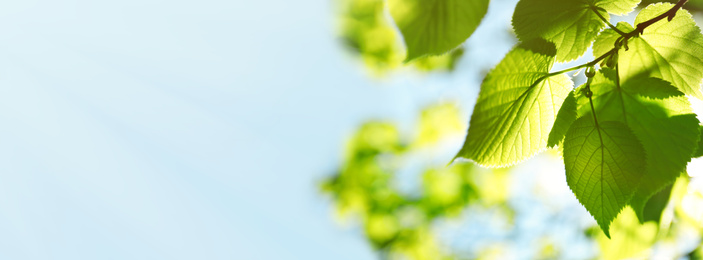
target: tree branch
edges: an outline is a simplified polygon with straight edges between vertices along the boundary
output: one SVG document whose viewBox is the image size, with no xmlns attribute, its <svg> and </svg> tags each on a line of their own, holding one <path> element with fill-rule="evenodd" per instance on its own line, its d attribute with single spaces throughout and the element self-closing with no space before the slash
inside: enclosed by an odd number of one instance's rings
<svg viewBox="0 0 703 260">
<path fill-rule="evenodd" d="M 561 74 L 582 68 L 594 66 L 606 58 L 616 53 L 621 48 L 623 43 L 627 50 L 627 40 L 643 33 L 644 29 L 665 18 L 668 18 L 668 21 L 671 21 L 679 10 L 689 1 L 687 0 L 679 0 L 673 7 L 666 12 L 660 15 L 641 23 L 637 24 L 636 29 L 633 31 L 628 33 L 624 33 L 616 28 L 599 13 L 597 9 L 590 8 L 614 30 L 620 34 L 620 38 L 616 41 L 615 46 L 611 50 L 592 61 L 588 63 L 577 66 L 548 74 L 546 77 L 549 77 Z"/>
<path fill-rule="evenodd" d="M 688 0 L 679 0 L 671 9 L 664 13 L 647 21 L 638 24 L 635 31 L 632 32 L 627 35 L 629 35 L 634 33 L 636 34 L 628 37 L 633 37 L 639 34 L 642 34 L 644 30 L 645 29 L 651 25 L 665 18 L 667 18 L 669 22 L 673 19 L 679 9 L 681 9 L 684 4 L 688 2 Z"/>
</svg>

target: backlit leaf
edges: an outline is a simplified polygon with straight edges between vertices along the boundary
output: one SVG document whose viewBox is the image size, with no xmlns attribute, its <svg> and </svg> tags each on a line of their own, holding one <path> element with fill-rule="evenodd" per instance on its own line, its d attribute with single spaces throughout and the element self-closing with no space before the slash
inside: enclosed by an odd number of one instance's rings
<svg viewBox="0 0 703 260">
<path fill-rule="evenodd" d="M 567 183 L 578 199 L 595 219 L 605 234 L 609 237 L 609 228 L 610 224 L 627 204 L 636 190 L 645 166 L 645 153 L 641 144 L 627 126 L 623 123 L 615 121 L 601 121 L 596 123 L 592 115 L 587 114 L 575 121 L 567 133 L 564 142 L 564 159 Z"/>
<path fill-rule="evenodd" d="M 703 66 L 699 66 L 703 63 L 703 35 L 690 14 L 684 10 L 679 10 L 671 21 L 664 19 L 647 27 L 642 35 L 632 38 L 628 42 L 629 51 L 622 47 L 619 52 L 619 63 L 620 75 L 624 79 L 645 75 L 663 79 L 670 82 L 685 94 L 694 96 L 698 98 L 703 98 L 700 90 L 700 86 L 703 79 Z M 618 36 L 616 32 L 608 29 L 599 36 L 594 46 L 594 55 L 599 56 L 611 49 Z M 635 20 L 635 24 L 641 23 L 668 11 L 674 5 L 667 3 L 662 3 L 649 6 L 640 12 Z M 633 31 L 632 26 L 621 23 L 617 27 L 626 32 Z"/>
<path fill-rule="evenodd" d="M 549 133 L 555 121 L 557 112 L 572 87 L 572 81 L 565 75 L 547 77 L 548 72 L 553 64 L 555 52 L 553 44 L 542 41 L 533 41 L 518 46 L 508 53 L 504 59 L 489 73 L 484 81 L 471 119 L 467 137 L 463 147 L 457 156 L 470 159 L 481 165 L 492 167 L 507 166 L 527 159 L 546 147 Z"/>
<path fill-rule="evenodd" d="M 557 49 L 557 61 L 568 61 L 573 60 L 583 55 L 599 33 L 607 25 L 596 15 L 597 10 L 604 18 L 609 19 L 609 13 L 622 14 L 629 12 L 638 4 L 640 0 L 530 0 L 520 0 L 517 5 L 512 20 L 513 27 L 519 39 L 524 41 L 536 38 L 541 38 L 554 43 Z"/>
<path fill-rule="evenodd" d="M 642 182 L 631 203 L 640 220 L 644 220 L 643 215 L 643 210 L 648 199 L 663 188 L 672 183 L 684 171 L 697 145 L 700 133 L 698 121 L 693 113 L 687 98 L 669 83 L 660 79 L 647 77 L 638 77 L 625 81 L 621 88 L 617 87 L 615 80 L 615 71 L 603 68 L 596 76 L 592 85 L 593 98 L 599 119 L 625 122 L 641 142 L 647 154 L 647 163 Z M 582 98 L 578 101 L 580 114 L 591 112 L 586 98 Z"/>
</svg>

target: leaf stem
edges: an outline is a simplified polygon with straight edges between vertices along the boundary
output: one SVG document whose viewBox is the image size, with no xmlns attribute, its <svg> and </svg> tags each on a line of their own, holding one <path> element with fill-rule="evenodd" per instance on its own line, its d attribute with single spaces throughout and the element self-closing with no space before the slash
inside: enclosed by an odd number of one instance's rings
<svg viewBox="0 0 703 260">
<path fill-rule="evenodd" d="M 627 124 L 627 113 L 625 113 L 625 106 L 624 102 L 623 93 L 621 86 L 620 80 L 619 69 L 619 64 L 616 64 L 615 66 L 616 78 L 616 85 L 618 90 L 621 106 L 621 107 L 623 111 L 623 116 L 625 124 Z"/>
<path fill-rule="evenodd" d="M 604 17 L 600 12 L 601 9 L 598 8 L 594 6 L 591 6 L 591 10 L 596 13 L 599 18 L 609 26 L 609 27 L 622 36 L 624 36 L 627 34 L 622 31 L 618 29 L 615 25 L 611 24 L 609 20 Z"/>
<path fill-rule="evenodd" d="M 604 54 L 592 61 L 585 64 L 580 65 L 562 70 L 555 72 L 550 73 L 546 76 L 549 77 L 557 75 L 576 70 L 588 67 L 595 66 L 596 64 L 614 53 L 615 53 L 616 49 L 615 48 Z"/>
<path fill-rule="evenodd" d="M 585 91 L 587 91 L 586 97 L 587 96 L 588 97 L 590 105 L 594 119 L 595 125 L 598 130 L 599 137 L 601 144 L 602 147 L 603 145 L 603 140 L 600 131 L 600 127 L 597 118 L 596 114 L 596 110 L 595 110 L 592 98 L 592 92 L 590 89 L 590 78 L 588 83 L 587 83 Z"/>
</svg>

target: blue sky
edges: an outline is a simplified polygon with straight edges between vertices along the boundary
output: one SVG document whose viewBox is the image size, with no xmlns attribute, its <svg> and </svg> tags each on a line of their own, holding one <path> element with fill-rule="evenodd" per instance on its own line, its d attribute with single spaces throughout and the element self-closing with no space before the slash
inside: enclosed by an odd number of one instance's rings
<svg viewBox="0 0 703 260">
<path fill-rule="evenodd" d="M 370 259 L 374 257 L 362 239 L 334 224 L 328 203 L 315 192 L 316 180 L 333 169 L 343 139 L 362 118 L 390 109 L 383 101 L 392 91 L 376 88 L 344 56 L 332 35 L 332 9 L 326 1 L 289 2 L 193 1 L 31 1 L 5 1 L 0 9 L 0 121 L 0 248 L 0 259 Z"/>
</svg>

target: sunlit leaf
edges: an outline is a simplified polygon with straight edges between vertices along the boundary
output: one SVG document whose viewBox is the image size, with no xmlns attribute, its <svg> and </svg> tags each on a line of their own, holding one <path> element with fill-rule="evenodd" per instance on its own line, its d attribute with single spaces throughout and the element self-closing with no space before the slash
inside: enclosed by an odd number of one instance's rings
<svg viewBox="0 0 703 260">
<path fill-rule="evenodd" d="M 636 190 L 642 176 L 645 164 L 645 153 L 642 146 L 635 136 L 625 124 L 615 121 L 595 121 L 593 116 L 587 114 L 574 122 L 567 133 L 563 144 L 567 183 L 578 199 L 596 220 L 603 231 L 608 237 L 610 223 L 627 204 Z"/>
<path fill-rule="evenodd" d="M 507 166 L 527 159 L 546 147 L 549 133 L 554 123 L 558 111 L 573 85 L 570 79 L 564 75 L 549 77 L 547 75 L 554 61 L 555 50 L 553 44 L 542 41 L 532 41 L 518 46 L 508 53 L 502 61 L 487 76 L 481 86 L 481 90 L 471 118 L 468 134 L 463 147 L 457 156 L 470 159 L 481 165 L 492 167 Z"/>
<path fill-rule="evenodd" d="M 626 122 L 643 145 L 647 155 L 646 167 L 642 182 L 631 203 L 639 217 L 643 220 L 643 211 L 646 203 L 649 198 L 674 181 L 684 171 L 697 145 L 700 133 L 698 120 L 692 110 L 689 102 L 685 95 L 672 86 L 667 82 L 657 78 L 643 77 L 632 78 L 624 82 L 619 89 L 616 84 L 614 70 L 604 69 L 597 74 L 591 87 L 594 101 L 599 118 L 603 120 L 610 120 Z M 581 98 L 579 108 L 581 114 L 589 113 L 590 109 L 586 98 Z"/>
<path fill-rule="evenodd" d="M 579 0 L 520 0 L 516 6 L 512 21 L 513 27 L 519 39 L 524 41 L 536 38 L 541 38 L 554 43 L 557 49 L 557 61 L 572 61 L 584 54 L 599 33 L 607 25 L 597 16 L 596 11 L 606 18 L 610 18 L 608 13 L 621 14 L 629 12 L 638 4 L 640 0 L 591 0 L 587 1 Z"/>
<path fill-rule="evenodd" d="M 646 28 L 641 36 L 630 39 L 627 44 L 629 49 L 621 48 L 619 52 L 619 66 L 621 78 L 625 80 L 629 78 L 646 75 L 663 79 L 670 82 L 685 94 L 694 96 L 698 98 L 703 98 L 700 88 L 703 77 L 703 52 L 703 35 L 690 14 L 684 10 L 679 10 L 671 21 L 664 19 Z M 594 45 L 594 55 L 599 56 L 612 48 L 615 41 L 619 35 L 611 29 L 605 30 Z M 667 3 L 662 3 L 649 6 L 640 12 L 635 21 L 636 25 L 668 11 L 674 5 Z M 629 32 L 635 29 L 625 23 L 621 23 L 617 25 L 622 31 Z"/>
</svg>

